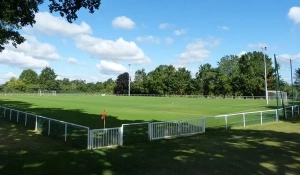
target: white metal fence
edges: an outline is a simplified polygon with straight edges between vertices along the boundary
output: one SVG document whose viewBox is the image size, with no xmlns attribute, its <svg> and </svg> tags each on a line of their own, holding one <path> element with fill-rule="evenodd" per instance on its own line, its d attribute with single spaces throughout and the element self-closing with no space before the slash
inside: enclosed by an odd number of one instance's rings
<svg viewBox="0 0 300 175">
<path fill-rule="evenodd" d="M 150 140 L 154 140 L 161 139 L 177 137 L 182 136 L 191 135 L 199 133 L 204 133 L 205 131 L 205 121 L 204 117 L 199 119 L 179 120 L 175 121 L 159 122 L 154 122 L 149 124 L 150 138 Z"/>
<path fill-rule="evenodd" d="M 94 129 L 92 130 L 88 127 L 58 120 L 16 110 L 0 106 L 0 117 L 17 123 L 21 123 L 25 126 L 44 134 L 42 135 L 54 136 L 68 142 L 76 143 L 76 145 L 83 145 L 88 149 L 94 149 L 114 146 L 123 145 L 124 143 L 124 135 L 126 139 L 131 138 L 131 140 L 140 141 L 139 137 L 144 137 L 146 138 L 141 140 L 153 140 L 171 138 L 183 136 L 187 136 L 206 132 L 206 129 L 223 128 L 227 129 L 233 126 L 242 126 L 244 127 L 248 125 L 259 124 L 263 124 L 267 122 L 278 122 L 280 118 L 284 117 L 286 118 L 295 116 L 296 114 L 300 115 L 300 108 L 297 104 L 296 106 L 291 106 L 279 109 L 259 111 L 230 114 L 221 115 L 213 117 L 198 118 L 194 119 L 159 122 L 149 122 L 124 124 L 120 127 L 103 129 Z"/>
<path fill-rule="evenodd" d="M 5 118 L 3 119 L 9 120 L 16 123 L 19 123 L 32 130 L 34 130 L 44 135 L 51 136 L 56 138 L 65 142 L 69 142 L 73 145 L 77 147 L 81 147 L 89 148 L 89 127 L 84 126 L 68 122 L 58 120 L 41 116 L 34 114 L 21 111 L 0 106 L 0 117 Z"/>
<path fill-rule="evenodd" d="M 89 149 L 95 149 L 99 148 L 110 147 L 115 146 L 122 145 L 123 135 L 121 128 L 122 127 L 117 127 L 117 128 L 99 129 L 90 130 L 90 136 L 89 134 L 90 140 L 89 138 L 90 142 Z"/>
<path fill-rule="evenodd" d="M 264 96 L 233 96 L 229 95 L 223 96 L 201 95 L 172 95 L 154 94 L 130 94 L 130 96 L 138 96 L 157 97 L 176 97 L 195 98 L 214 98 L 219 99 L 223 98 L 230 99 L 266 99 L 266 97 Z M 104 96 L 128 96 L 128 94 L 117 94 L 105 93 L 101 93 L 97 92 L 93 93 L 83 92 L 85 93 L 77 92 L 71 93 L 73 92 L 67 93 L 63 92 L 63 93 L 56 92 L 55 95 L 62 96 L 75 96 L 73 95 L 80 96 L 85 95 Z M 0 96 L 40 96 L 41 94 L 37 92 L 35 93 L 27 93 L 21 92 L 19 93 L 15 92 L 7 93 L 0 92 Z M 52 93 L 44 93 L 44 95 L 51 96 L 49 95 L 54 96 L 54 94 Z M 274 98 L 270 98 L 271 101 Z"/>
</svg>

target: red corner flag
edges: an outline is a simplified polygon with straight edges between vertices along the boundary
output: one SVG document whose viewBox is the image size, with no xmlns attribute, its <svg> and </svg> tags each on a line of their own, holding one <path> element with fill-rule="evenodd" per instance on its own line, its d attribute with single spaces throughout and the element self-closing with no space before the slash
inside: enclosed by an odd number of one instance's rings
<svg viewBox="0 0 300 175">
<path fill-rule="evenodd" d="M 105 119 L 106 115 L 106 111 L 104 110 L 102 114 L 101 119 Z"/>
</svg>

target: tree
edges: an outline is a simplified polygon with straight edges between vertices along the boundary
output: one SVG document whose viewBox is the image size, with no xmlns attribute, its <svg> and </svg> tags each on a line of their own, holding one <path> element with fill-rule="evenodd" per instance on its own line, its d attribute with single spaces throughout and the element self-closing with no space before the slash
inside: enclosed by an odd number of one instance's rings
<svg viewBox="0 0 300 175">
<path fill-rule="evenodd" d="M 217 85 L 219 93 L 219 94 L 223 94 L 225 96 L 230 94 L 235 95 L 239 89 L 239 83 L 235 81 L 238 80 L 239 72 L 238 61 L 239 63 L 239 57 L 235 55 L 227 55 L 223 57 L 222 57 L 220 61 L 218 63 L 218 81 L 219 81 Z"/>
<path fill-rule="evenodd" d="M 110 78 L 104 82 L 103 83 L 104 88 L 105 92 L 109 93 L 113 93 L 114 89 L 116 85 L 116 82 L 111 78 Z"/>
<path fill-rule="evenodd" d="M 44 3 L 46 1 L 42 0 L 0 0 L 0 34 L 0 52 L 4 50 L 4 45 L 11 42 L 14 47 L 24 42 L 25 38 L 19 34 L 19 30 L 26 26 L 31 25 L 31 26 L 36 22 L 34 19 L 36 14 L 39 10 L 38 6 Z M 63 17 L 65 16 L 68 22 L 72 22 L 78 18 L 77 13 L 81 8 L 85 8 L 89 10 L 90 13 L 94 13 L 95 9 L 99 9 L 100 3 L 101 5 L 101 0 L 66 0 L 62 1 L 50 0 L 49 9 L 50 12 L 58 12 Z"/>
<path fill-rule="evenodd" d="M 148 73 L 149 81 L 149 85 L 150 93 L 161 94 L 171 94 L 174 92 L 175 84 L 175 78 L 174 80 L 176 70 L 174 66 L 172 65 L 160 65 L 154 70 Z"/>
<path fill-rule="evenodd" d="M 148 85 L 148 81 L 147 72 L 146 74 L 145 69 L 140 69 L 142 70 L 137 70 L 135 73 L 135 77 L 133 82 L 132 85 L 132 92 L 138 94 L 145 94 L 149 92 L 147 85 Z"/>
<path fill-rule="evenodd" d="M 34 71 L 31 69 L 25 69 L 27 70 L 23 70 L 19 77 L 19 79 L 23 81 L 26 84 L 37 84 L 38 78 L 38 74 Z"/>
<path fill-rule="evenodd" d="M 40 75 L 39 76 L 39 84 L 41 89 L 46 90 L 54 90 L 58 89 L 59 84 L 58 84 L 57 80 L 56 82 L 55 80 L 57 76 L 54 71 L 54 70 L 49 67 L 47 67 L 42 70 Z"/>
<path fill-rule="evenodd" d="M 179 95 L 187 94 L 187 91 L 189 87 L 191 87 L 190 85 L 192 77 L 191 76 L 191 72 L 185 68 L 178 68 L 174 75 L 175 83 L 174 94 L 181 94 Z"/>
<path fill-rule="evenodd" d="M 114 88 L 114 94 L 127 94 L 128 92 L 129 78 L 129 74 L 130 73 L 126 72 L 122 74 L 121 74 L 117 77 L 116 84 L 116 86 Z"/>
<path fill-rule="evenodd" d="M 7 82 L 6 82 L 5 86 L 7 91 L 10 92 L 16 92 L 16 91 L 20 92 L 24 92 L 26 88 L 25 83 L 22 81 L 14 77 L 13 77 Z"/>
<path fill-rule="evenodd" d="M 264 59 L 264 53 L 262 52 L 258 52 L 254 51 L 253 53 L 249 52 L 246 54 L 242 55 L 240 59 L 239 60 L 240 84 L 242 85 L 240 89 L 244 96 L 250 95 L 253 96 L 264 96 L 265 94 L 265 90 Z M 270 58 L 266 55 L 265 57 L 266 61 L 267 71 L 267 77 L 268 85 L 269 89 L 275 87 L 275 83 L 274 78 L 275 70 L 272 66 L 272 62 Z"/>
<path fill-rule="evenodd" d="M 37 92 L 38 88 L 38 84 L 37 86 L 38 80 L 38 74 L 34 71 L 31 69 L 27 69 L 23 70 L 19 77 L 19 80 L 23 82 L 25 85 L 25 91 L 28 92 Z"/>
<path fill-rule="evenodd" d="M 217 95 L 215 94 L 217 82 L 217 69 L 212 67 L 211 64 L 205 63 L 207 64 L 201 65 L 200 64 L 199 69 L 197 73 L 196 74 L 196 80 L 197 80 L 200 87 L 203 91 L 203 95 L 207 96 L 208 95 Z"/>
</svg>

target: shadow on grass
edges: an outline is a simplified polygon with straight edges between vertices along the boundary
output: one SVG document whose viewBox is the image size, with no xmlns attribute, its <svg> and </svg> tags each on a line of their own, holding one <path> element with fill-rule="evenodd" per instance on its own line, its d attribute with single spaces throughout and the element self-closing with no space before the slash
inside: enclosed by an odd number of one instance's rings
<svg viewBox="0 0 300 175">
<path fill-rule="evenodd" d="M 141 174 L 145 175 L 176 174 L 284 174 L 300 174 L 300 149 L 299 136 L 300 125 L 296 124 L 283 122 L 266 125 L 267 129 L 243 129 L 217 130 L 194 136 L 169 140 L 161 140 L 114 148 L 89 151 L 87 150 L 71 150 L 63 144 L 55 143 L 48 138 L 39 136 L 22 128 L 16 126 L 8 122 L 0 122 L 0 174 L 100 174 Z M 287 132 L 274 130 L 285 127 L 293 130 Z"/>
<path fill-rule="evenodd" d="M 85 111 L 81 109 L 75 109 L 51 108 L 46 108 L 36 107 L 32 105 L 34 104 L 24 102 L 7 100 L 0 100 L 0 104 L 4 107 L 5 107 L 18 110 L 25 112 L 32 113 L 42 116 L 55 119 L 69 122 L 89 127 L 92 129 L 100 129 L 104 127 L 103 122 L 103 120 L 101 120 L 101 113 L 99 113 L 99 115 L 94 114 L 90 114 Z M 144 120 L 120 120 L 117 116 L 107 115 L 106 120 L 106 128 L 115 127 L 119 127 L 123 124 L 129 123 L 133 123 L 144 122 Z"/>
<path fill-rule="evenodd" d="M 33 104 L 24 102 L 7 100 L 0 100 L 1 106 L 29 113 L 36 114 L 34 115 L 28 115 L 26 119 L 27 123 L 26 127 L 34 131 L 35 127 L 36 115 L 68 122 L 88 127 L 91 129 L 104 129 L 104 123 L 101 118 L 101 114 L 97 115 L 88 113 L 81 109 L 73 109 L 51 108 L 45 108 L 33 106 Z M 37 126 L 42 135 L 49 135 L 53 138 L 63 141 L 65 141 L 65 124 L 60 122 L 50 121 L 50 131 L 49 128 L 49 119 L 38 118 L 38 124 Z M 67 143 L 77 148 L 87 148 L 87 129 L 76 127 L 77 126 L 67 125 Z M 124 143 L 135 143 L 141 141 L 148 141 L 147 125 L 143 125 L 143 127 L 138 128 L 138 130 L 133 129 L 136 127 L 129 127 L 129 126 L 124 129 Z M 123 124 L 146 122 L 143 120 L 122 120 L 117 117 L 119 116 L 106 115 L 106 128 L 119 127 Z M 11 120 L 13 123 L 17 123 L 17 112 L 13 111 L 12 114 L 12 118 L 10 118 L 9 110 L 8 112 L 7 110 L 6 117 L 1 119 Z M 19 114 L 18 123 L 19 124 L 24 126 L 25 122 L 25 114 Z M 0 111 L 0 116 L 4 114 L 4 110 Z M 144 137 L 139 137 L 142 135 Z"/>
</svg>

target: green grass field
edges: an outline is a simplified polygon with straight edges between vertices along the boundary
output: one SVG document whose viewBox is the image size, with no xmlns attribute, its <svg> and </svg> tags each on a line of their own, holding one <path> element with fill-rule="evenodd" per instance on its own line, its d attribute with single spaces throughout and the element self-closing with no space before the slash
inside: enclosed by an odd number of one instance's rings
<svg viewBox="0 0 300 175">
<path fill-rule="evenodd" d="M 270 123 L 263 125 L 254 125 L 244 128 L 237 128 L 229 130 L 217 130 L 189 137 L 167 140 L 160 140 L 131 145 L 126 145 L 121 147 L 97 150 L 80 150 L 71 148 L 60 142 L 54 142 L 48 137 L 43 137 L 31 131 L 28 131 L 8 121 L 0 121 L 0 175 L 26 175 L 41 175 L 65 174 L 80 175 L 163 175 L 167 174 L 190 175 L 198 174 L 205 175 L 231 174 L 280 175 L 298 175 L 300 172 L 300 146 L 299 142 L 300 134 L 300 122 L 298 117 L 297 120 L 274 123 Z"/>
<path fill-rule="evenodd" d="M 13 109 L 17 109 L 26 112 L 30 112 L 47 117 L 70 122 L 94 128 L 103 128 L 103 122 L 100 118 L 102 112 L 105 108 L 107 114 L 106 123 L 106 127 L 119 127 L 123 124 L 128 123 L 132 123 L 148 121 L 165 121 L 196 118 L 207 117 L 211 117 L 223 114 L 254 111 L 272 109 L 274 109 L 276 105 L 276 101 L 271 101 L 270 105 L 266 106 L 266 100 L 238 99 L 216 99 L 194 98 L 166 97 L 139 97 L 117 96 L 96 96 L 88 95 L 86 96 L 5 96 L 0 96 L 0 106 L 8 107 Z"/>
</svg>

